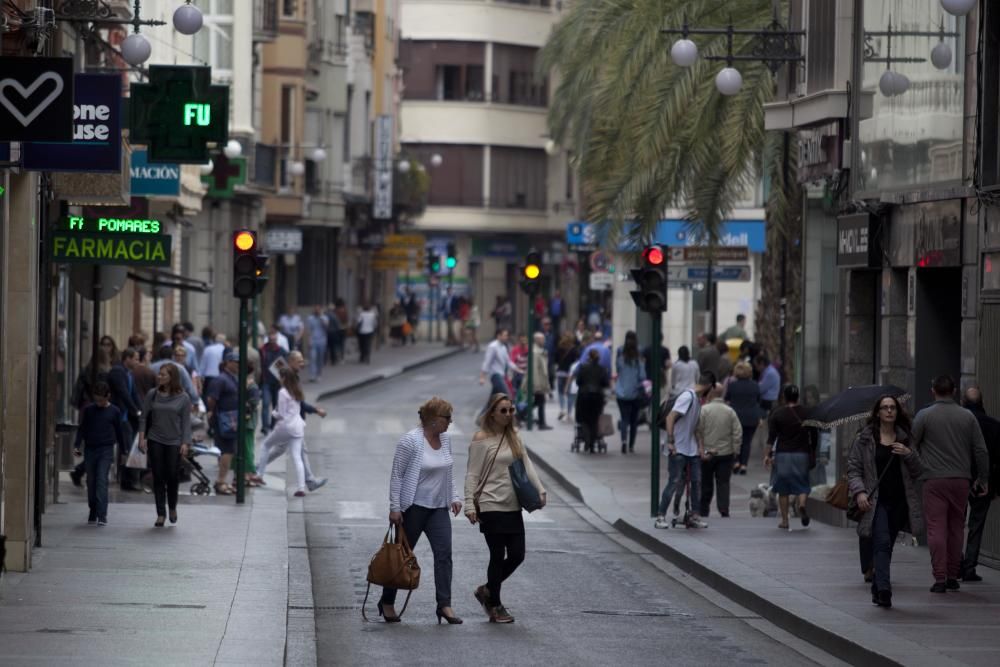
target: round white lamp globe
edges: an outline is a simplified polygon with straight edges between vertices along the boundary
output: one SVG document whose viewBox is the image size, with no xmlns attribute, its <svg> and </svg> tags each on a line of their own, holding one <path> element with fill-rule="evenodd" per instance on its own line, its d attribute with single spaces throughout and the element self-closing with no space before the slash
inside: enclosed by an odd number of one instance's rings
<svg viewBox="0 0 1000 667">
<path fill-rule="evenodd" d="M 288 171 L 291 175 L 296 176 L 302 176 L 305 172 L 305 166 L 302 162 L 298 161 L 291 161 L 288 165 Z"/>
<path fill-rule="evenodd" d="M 322 147 L 316 147 L 311 153 L 311 158 L 313 162 L 320 163 L 324 161 L 327 157 L 327 153 Z"/>
<path fill-rule="evenodd" d="M 731 67 L 724 67 L 718 74 L 715 81 L 717 90 L 723 95 L 730 96 L 736 95 L 741 89 L 743 81 L 739 71 Z"/>
<path fill-rule="evenodd" d="M 931 53 L 931 61 L 935 68 L 942 70 L 948 69 L 952 62 L 952 51 L 950 46 L 946 43 L 942 41 L 935 46 Z"/>
<path fill-rule="evenodd" d="M 210 175 L 214 168 L 214 162 L 210 159 L 209 161 L 199 166 L 199 168 L 201 175 Z"/>
<path fill-rule="evenodd" d="M 896 73 L 895 84 L 895 95 L 901 95 L 908 91 L 911 82 L 907 76 L 900 73 Z"/>
<path fill-rule="evenodd" d="M 696 62 L 698 55 L 697 45 L 691 39 L 680 39 L 674 43 L 671 49 L 671 57 L 674 63 L 680 67 L 690 67 Z"/>
<path fill-rule="evenodd" d="M 234 139 L 230 139 L 223 148 L 223 152 L 226 157 L 230 159 L 234 159 L 240 157 L 242 154 L 242 147 L 239 141 Z"/>
<path fill-rule="evenodd" d="M 411 167 L 410 162 L 404 159 L 400 160 L 397 167 L 399 172 L 404 174 L 409 172 Z"/>
<path fill-rule="evenodd" d="M 430 163 L 432 167 L 439 167 L 443 162 L 443 158 L 439 153 L 434 153 L 430 158 Z"/>
<path fill-rule="evenodd" d="M 557 144 L 552 138 L 547 139 L 544 145 L 544 149 L 547 155 L 552 156 L 558 153 L 558 149 Z"/>
<path fill-rule="evenodd" d="M 941 5 L 944 10 L 950 14 L 956 16 L 964 16 L 970 12 L 977 4 L 978 0 L 941 0 Z"/>
<path fill-rule="evenodd" d="M 881 76 L 879 82 L 879 89 L 882 94 L 887 97 L 891 97 L 897 94 L 897 85 L 896 80 L 897 74 L 890 70 L 886 70 Z"/>
<path fill-rule="evenodd" d="M 127 36 L 121 44 L 121 51 L 123 59 L 129 64 L 135 66 L 140 65 L 148 60 L 151 54 L 151 45 L 147 38 L 140 33 L 134 33 Z"/>
<path fill-rule="evenodd" d="M 192 35 L 198 32 L 201 28 L 203 24 L 203 19 L 202 12 L 195 6 L 188 3 L 180 6 L 175 11 L 173 15 L 173 24 L 176 30 L 181 33 L 187 35 Z"/>
</svg>

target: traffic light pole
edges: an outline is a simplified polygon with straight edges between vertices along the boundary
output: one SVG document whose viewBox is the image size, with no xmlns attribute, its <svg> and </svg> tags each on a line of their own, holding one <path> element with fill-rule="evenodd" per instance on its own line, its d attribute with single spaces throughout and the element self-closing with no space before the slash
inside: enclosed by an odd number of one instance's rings
<svg viewBox="0 0 1000 667">
<path fill-rule="evenodd" d="M 247 404 L 247 383 L 248 367 L 247 363 L 248 335 L 248 299 L 241 297 L 240 302 L 239 327 L 239 351 L 237 443 L 235 462 L 236 488 L 236 504 L 243 504 L 245 500 L 245 489 L 246 485 L 245 474 L 246 469 L 245 450 L 245 440 L 247 436 L 246 408 Z"/>
<path fill-rule="evenodd" d="M 650 410 L 651 454 L 651 516 L 656 517 L 658 512 L 660 485 L 659 473 L 660 469 L 660 436 L 659 419 L 662 372 L 661 347 L 662 313 L 651 313 L 652 395 Z"/>
<path fill-rule="evenodd" d="M 533 430 L 533 420 L 534 404 L 533 349 L 534 345 L 533 341 L 534 323 L 533 305 L 529 297 L 528 312 L 528 353 L 526 383 L 526 392 L 528 409 L 527 416 L 525 421 L 527 430 Z"/>
</svg>

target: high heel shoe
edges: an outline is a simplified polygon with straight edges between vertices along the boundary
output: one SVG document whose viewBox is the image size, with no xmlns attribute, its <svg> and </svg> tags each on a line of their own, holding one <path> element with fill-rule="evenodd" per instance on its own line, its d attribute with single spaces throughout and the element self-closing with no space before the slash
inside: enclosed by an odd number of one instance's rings
<svg viewBox="0 0 1000 667">
<path fill-rule="evenodd" d="M 401 618 L 398 616 L 389 616 L 384 614 L 383 604 L 380 600 L 377 604 L 377 608 L 379 616 L 383 618 L 385 623 L 397 623 L 401 621 Z"/>
<path fill-rule="evenodd" d="M 438 624 L 440 624 L 443 618 L 449 624 L 462 624 L 463 620 L 459 617 L 453 615 L 451 616 L 447 616 L 442 613 L 441 608 L 436 608 L 436 615 L 438 620 Z"/>
</svg>

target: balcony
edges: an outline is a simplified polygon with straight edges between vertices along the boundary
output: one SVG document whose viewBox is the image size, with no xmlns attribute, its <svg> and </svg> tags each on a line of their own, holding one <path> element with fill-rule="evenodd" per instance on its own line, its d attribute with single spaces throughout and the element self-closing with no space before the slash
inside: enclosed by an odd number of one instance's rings
<svg viewBox="0 0 1000 667">
<path fill-rule="evenodd" d="M 272 42 L 277 40 L 279 19 L 279 9 L 278 0 L 254 0 L 253 39 L 256 42 Z"/>
<path fill-rule="evenodd" d="M 518 106 L 485 102 L 431 101 L 403 100 L 400 126 L 404 130 L 400 138 L 401 143 L 433 143 L 510 146 L 539 149 L 544 147 L 544 138 L 548 133 L 546 122 L 546 109 L 542 107 Z M 447 124 L 442 123 L 443 118 L 447 118 Z"/>
<path fill-rule="evenodd" d="M 489 42 L 540 48 L 544 46 L 559 16 L 547 0 L 475 2 L 455 2 L 451 0 L 409 0 L 401 5 L 402 18 L 399 23 L 403 30 L 403 39 L 484 42 Z"/>
</svg>

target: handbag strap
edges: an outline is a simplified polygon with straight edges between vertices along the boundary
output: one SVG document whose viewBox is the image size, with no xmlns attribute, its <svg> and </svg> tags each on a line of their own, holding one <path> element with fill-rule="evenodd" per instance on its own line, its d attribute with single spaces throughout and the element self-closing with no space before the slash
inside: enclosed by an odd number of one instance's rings
<svg viewBox="0 0 1000 667">
<path fill-rule="evenodd" d="M 506 430 L 502 435 L 500 441 L 488 466 L 483 472 L 478 486 L 473 495 L 474 501 L 478 500 L 484 490 L 487 478 L 492 469 L 500 449 L 504 442 L 506 435 Z"/>
</svg>

